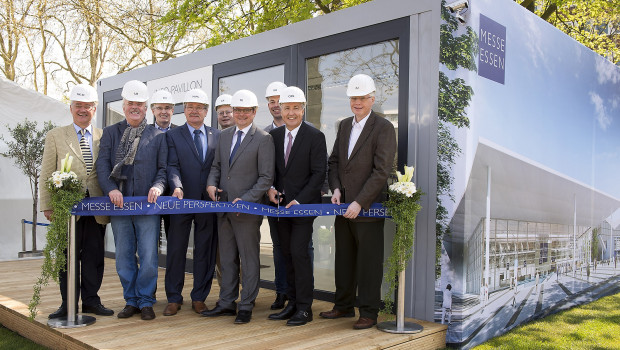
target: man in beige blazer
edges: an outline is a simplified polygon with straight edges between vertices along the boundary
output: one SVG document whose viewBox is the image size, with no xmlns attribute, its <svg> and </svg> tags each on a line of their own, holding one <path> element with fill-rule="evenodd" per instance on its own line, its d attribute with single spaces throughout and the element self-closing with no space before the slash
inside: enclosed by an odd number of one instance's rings
<svg viewBox="0 0 620 350">
<path fill-rule="evenodd" d="M 70 125 L 56 128 L 48 132 L 46 136 L 40 179 L 40 207 L 47 219 L 51 221 L 54 217 L 50 202 L 50 196 L 45 183 L 52 173 L 61 168 L 61 162 L 68 153 L 74 160 L 70 168 L 82 182 L 86 197 L 94 197 L 103 196 L 97 178 L 97 173 L 94 165 L 97 158 L 102 130 L 93 126 L 91 122 L 95 115 L 98 99 L 96 90 L 90 85 L 80 84 L 73 87 L 70 94 L 70 110 L 74 121 Z M 76 223 L 76 248 L 78 265 L 76 287 L 76 303 L 81 293 L 82 301 L 82 312 L 107 316 L 114 315 L 113 311 L 102 305 L 98 292 L 102 282 L 104 269 L 104 246 L 105 226 L 109 221 L 108 217 L 81 216 Z M 49 315 L 49 319 L 67 317 L 67 274 L 65 270 L 59 276 L 62 303 L 58 310 Z"/>
</svg>

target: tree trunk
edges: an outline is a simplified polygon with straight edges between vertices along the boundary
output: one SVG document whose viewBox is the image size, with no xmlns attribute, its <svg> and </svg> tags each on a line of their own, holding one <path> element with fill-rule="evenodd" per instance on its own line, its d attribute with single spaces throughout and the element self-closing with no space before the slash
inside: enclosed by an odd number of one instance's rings
<svg viewBox="0 0 620 350">
<path fill-rule="evenodd" d="M 38 181 L 35 181 L 34 184 L 33 205 L 32 231 L 32 252 L 35 252 L 37 250 L 36 243 L 36 236 L 37 220 L 38 198 Z"/>
</svg>

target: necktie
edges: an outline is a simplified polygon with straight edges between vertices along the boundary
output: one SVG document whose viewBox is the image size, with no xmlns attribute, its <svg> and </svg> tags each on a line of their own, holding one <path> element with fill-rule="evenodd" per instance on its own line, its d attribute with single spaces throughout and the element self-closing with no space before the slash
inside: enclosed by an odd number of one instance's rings
<svg viewBox="0 0 620 350">
<path fill-rule="evenodd" d="M 289 131 L 288 133 L 288 142 L 285 153 L 285 166 L 287 166 L 288 160 L 292 146 L 293 140 L 292 134 Z"/>
<path fill-rule="evenodd" d="M 198 154 L 200 161 L 203 162 L 203 151 L 202 142 L 200 138 L 201 131 L 199 130 L 194 130 L 194 135 L 193 140 L 195 144 Z"/>
<path fill-rule="evenodd" d="M 237 139 L 234 147 L 231 153 L 229 160 L 229 166 L 232 161 L 236 152 L 238 149 L 240 145 L 243 133 L 243 131 L 239 130 L 237 133 Z"/>
<path fill-rule="evenodd" d="M 80 145 L 81 152 L 85 163 L 87 172 L 87 175 L 89 175 L 92 169 L 93 165 L 93 160 L 90 148 L 88 141 L 86 137 L 86 132 L 83 128 L 82 130 L 81 128 L 80 133 L 82 136 L 79 143 Z"/>
</svg>

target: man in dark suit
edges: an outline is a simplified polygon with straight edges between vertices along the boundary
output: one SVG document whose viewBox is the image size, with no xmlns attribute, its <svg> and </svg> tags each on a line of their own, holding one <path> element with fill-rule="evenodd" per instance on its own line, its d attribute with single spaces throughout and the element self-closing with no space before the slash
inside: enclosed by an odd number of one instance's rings
<svg viewBox="0 0 620 350">
<path fill-rule="evenodd" d="M 277 218 L 269 216 L 267 217 L 270 228 L 270 234 L 272 242 L 272 250 L 274 266 L 274 282 L 276 290 L 276 297 L 270 308 L 274 310 L 283 308 L 287 299 L 287 271 L 286 262 L 282 250 L 277 229 Z M 267 86 L 265 94 L 268 109 L 273 118 L 273 122 L 263 129 L 268 132 L 280 126 L 284 125 L 281 112 L 281 108 L 279 103 L 281 91 L 287 87 L 284 83 L 278 81 L 274 81 Z"/>
<path fill-rule="evenodd" d="M 171 93 L 165 90 L 158 90 L 150 97 L 150 107 L 154 117 L 153 126 L 164 133 L 176 127 L 177 125 L 171 123 L 171 118 L 174 113 L 174 101 Z M 168 237 L 170 222 L 170 215 L 160 215 L 163 221 L 165 234 Z"/>
<path fill-rule="evenodd" d="M 205 125 L 204 120 L 208 112 L 209 102 L 207 94 L 198 88 L 186 93 L 184 100 L 184 111 L 187 123 L 166 133 L 168 148 L 168 182 L 173 197 L 203 200 L 209 200 L 206 190 L 207 179 L 214 157 L 220 131 Z M 217 243 L 216 216 L 212 213 L 196 213 L 171 215 L 171 225 L 167 243 L 165 286 L 168 303 L 163 312 L 164 316 L 176 315 L 183 302 L 182 290 L 184 285 L 186 256 L 191 228 L 193 221 L 194 229 L 193 271 L 194 282 L 191 294 L 192 308 L 198 314 L 207 309 L 204 302 L 210 291 L 215 267 Z"/>
<path fill-rule="evenodd" d="M 347 118 L 340 123 L 331 156 L 329 158 L 329 184 L 332 191 L 332 204 L 350 203 L 344 215 L 335 217 L 335 239 L 336 243 L 335 264 L 335 304 L 332 310 L 320 313 L 321 317 L 332 319 L 343 317 L 355 317 L 354 308 L 357 289 L 360 315 L 358 321 L 353 325 L 354 329 L 365 329 L 375 325 L 381 302 L 381 288 L 383 269 L 384 219 L 357 217 L 362 208 L 367 209 L 374 202 L 384 202 L 387 190 L 387 180 L 392 168 L 396 152 L 396 138 L 394 126 L 387 120 L 376 115 L 372 110 L 375 99 L 375 84 L 371 77 L 362 73 L 351 78 L 348 84 L 347 92 L 354 117 Z"/>
<path fill-rule="evenodd" d="M 115 206 L 123 207 L 123 196 L 147 196 L 149 203 L 154 203 L 166 187 L 167 148 L 165 134 L 146 122 L 146 115 L 148 95 L 147 87 L 141 82 L 133 80 L 125 84 L 122 92 L 125 120 L 105 128 L 101 140 L 99 157 L 96 163 L 99 183 L 103 191 Z M 152 306 L 155 302 L 154 294 L 156 288 L 158 268 L 158 241 L 160 222 L 160 215 L 138 215 L 134 216 L 112 216 L 111 220 L 116 251 L 116 267 L 123 289 L 123 293 L 126 305 L 117 318 L 128 318 L 140 312 L 142 320 L 153 320 L 155 316 Z M 140 259 L 138 264 L 136 253 Z"/>
<path fill-rule="evenodd" d="M 48 132 L 46 136 L 39 182 L 40 194 L 40 207 L 49 221 L 53 220 L 53 212 L 51 204 L 51 194 L 47 189 L 46 182 L 51 176 L 54 171 L 60 170 L 62 161 L 68 153 L 75 158 L 71 169 L 82 182 L 84 193 L 88 196 L 101 196 L 102 192 L 97 179 L 97 173 L 93 163 L 97 159 L 102 130 L 93 126 L 92 121 L 95 115 L 98 99 L 97 92 L 91 85 L 79 84 L 72 88 L 70 96 L 70 111 L 73 118 L 73 124 L 56 128 Z M 103 306 L 98 293 L 102 282 L 104 270 L 104 247 L 105 225 L 110 221 L 108 216 L 81 216 L 76 223 L 76 245 L 77 255 L 76 259 L 79 263 L 76 276 L 76 304 L 81 294 L 82 302 L 82 312 L 108 316 L 113 315 L 113 311 Z M 58 275 L 62 300 L 61 308 L 49 315 L 50 319 L 58 318 L 67 316 L 67 271 L 61 271 Z"/>
<path fill-rule="evenodd" d="M 272 184 L 274 171 L 274 145 L 270 135 L 253 124 L 258 105 L 256 96 L 248 90 L 239 90 L 232 97 L 233 116 L 236 126 L 226 129 L 221 133 L 214 161 L 207 181 L 209 197 L 213 200 L 217 200 L 217 196 L 221 196 L 222 201 L 262 202 L 265 194 Z M 218 217 L 218 235 L 220 258 L 222 270 L 222 283 L 218 302 L 215 308 L 201 313 L 205 316 L 211 317 L 237 314 L 235 324 L 242 324 L 250 322 L 253 308 L 259 290 L 260 266 L 260 227 L 263 217 L 258 215 L 234 213 L 226 213 Z M 242 270 L 242 290 L 237 312 L 236 300 L 239 296 L 239 264 Z"/>
<path fill-rule="evenodd" d="M 270 132 L 273 138 L 276 152 L 276 169 L 274 185 L 269 191 L 269 197 L 272 202 L 287 208 L 300 204 L 321 203 L 321 188 L 325 178 L 327 153 L 324 133 L 303 122 L 304 110 L 306 101 L 303 91 L 296 87 L 287 87 L 281 91 L 280 102 L 284 127 L 278 127 Z M 312 237 L 314 217 L 297 217 L 295 218 L 277 218 L 276 222 L 279 239 L 287 270 L 287 287 L 288 304 L 282 311 L 268 316 L 272 320 L 288 320 L 286 324 L 290 326 L 301 326 L 313 320 L 311 307 L 313 299 L 313 275 L 312 260 L 309 254 L 308 246 Z"/>
</svg>

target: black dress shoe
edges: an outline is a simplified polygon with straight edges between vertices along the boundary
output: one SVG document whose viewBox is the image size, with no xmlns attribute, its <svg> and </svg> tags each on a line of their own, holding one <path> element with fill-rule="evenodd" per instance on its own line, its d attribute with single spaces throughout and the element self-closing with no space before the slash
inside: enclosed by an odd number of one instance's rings
<svg viewBox="0 0 620 350">
<path fill-rule="evenodd" d="M 152 320 L 156 317 L 154 312 L 153 308 L 149 306 L 145 306 L 140 310 L 141 314 L 141 319 L 144 320 Z"/>
<path fill-rule="evenodd" d="M 48 317 L 49 319 L 53 319 L 57 318 L 66 317 L 67 315 L 67 308 L 65 304 L 63 303 L 55 312 L 51 313 Z"/>
<path fill-rule="evenodd" d="M 201 313 L 202 316 L 210 317 L 227 316 L 234 316 L 236 315 L 236 311 L 232 309 L 226 309 L 217 305 L 214 309 L 210 310 L 206 310 L 202 312 Z"/>
<path fill-rule="evenodd" d="M 141 313 L 140 309 L 131 305 L 126 305 L 122 311 L 117 314 L 117 317 L 120 318 L 127 318 L 131 317 L 135 314 Z"/>
<path fill-rule="evenodd" d="M 271 306 L 271 310 L 274 310 L 281 309 L 284 307 L 285 303 L 288 299 L 287 295 L 282 293 L 278 293 L 277 292 L 275 301 L 273 302 Z"/>
<path fill-rule="evenodd" d="M 274 320 L 285 320 L 290 318 L 295 314 L 297 310 L 295 305 L 289 301 L 287 305 L 283 310 L 278 313 L 270 314 L 267 319 Z"/>
<path fill-rule="evenodd" d="M 114 312 L 113 310 L 107 308 L 101 304 L 96 304 L 98 305 L 82 305 L 82 313 L 92 313 L 97 315 L 106 316 L 111 316 L 115 313 Z"/>
<path fill-rule="evenodd" d="M 236 324 L 244 324 L 249 323 L 251 319 L 252 311 L 246 310 L 240 310 L 237 315 L 234 322 Z"/>
<path fill-rule="evenodd" d="M 311 310 L 309 311 L 299 310 L 287 321 L 286 325 L 289 326 L 300 326 L 312 321 L 313 319 L 312 311 Z"/>
</svg>

